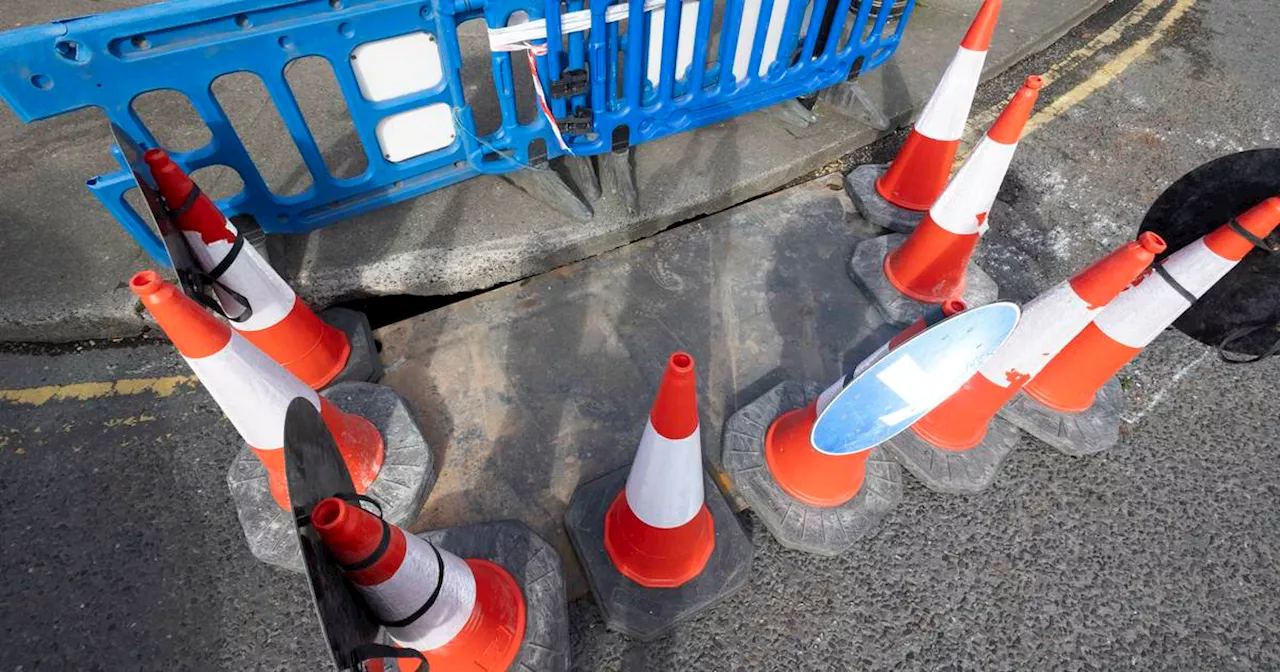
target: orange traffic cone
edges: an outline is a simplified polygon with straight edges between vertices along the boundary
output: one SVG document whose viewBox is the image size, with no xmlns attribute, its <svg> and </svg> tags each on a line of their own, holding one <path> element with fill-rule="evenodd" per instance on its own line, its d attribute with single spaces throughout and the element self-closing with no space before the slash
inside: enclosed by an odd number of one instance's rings
<svg viewBox="0 0 1280 672">
<path fill-rule="evenodd" d="M 305 398 L 316 407 L 336 440 L 357 491 L 363 493 L 376 478 L 384 458 L 383 439 L 376 428 L 365 418 L 341 411 L 201 307 L 153 271 L 143 271 L 132 277 L 130 287 L 166 334 L 245 441 L 267 469 L 270 493 L 281 508 L 287 510 L 289 501 L 284 469 L 283 446 L 284 420 L 288 404 L 295 398 Z"/>
<path fill-rule="evenodd" d="M 671 356 L 624 489 L 617 496 L 606 514 L 604 540 L 605 547 L 617 570 L 640 585 L 653 588 L 668 588 L 682 585 L 700 574 L 715 548 L 714 520 L 704 502 L 700 439 L 693 358 L 686 353 L 676 353 Z"/>
<path fill-rule="evenodd" d="M 525 598 L 514 576 L 500 565 L 483 559 L 472 558 L 464 560 L 340 498 L 328 498 L 312 508 L 310 522 L 335 560 L 343 565 L 347 579 L 355 586 L 374 615 L 385 625 L 391 637 L 400 645 L 422 651 L 432 671 L 509 670 L 521 648 L 525 634 L 527 613 Z"/>
<path fill-rule="evenodd" d="M 859 363 L 851 375 L 842 376 L 814 401 L 801 408 L 780 414 L 770 426 L 765 437 L 765 456 L 769 471 L 777 485 L 794 499 L 814 507 L 835 507 L 850 501 L 862 488 L 867 463 L 871 450 L 848 455 L 836 455 L 820 452 L 812 443 L 812 432 L 817 419 L 845 386 L 886 354 L 930 326 L 965 309 L 963 301 L 951 300 L 931 310 Z"/>
<path fill-rule="evenodd" d="M 899 207 L 916 211 L 928 210 L 946 187 L 971 108 L 1001 7 L 1001 0 L 985 0 L 955 55 L 900 151 L 885 173 L 875 183 L 876 191 L 886 200 Z"/>
<path fill-rule="evenodd" d="M 1074 276 L 1037 297 L 1024 307 L 1021 320 L 1008 340 L 961 389 L 911 427 L 912 432 L 934 446 L 948 450 L 961 451 L 977 446 L 985 437 L 988 424 L 999 409 L 1042 370 L 1054 356 L 1092 320 L 1095 315 L 1151 264 L 1155 256 L 1165 249 L 1165 242 L 1153 232 L 1142 233 L 1137 242 L 1128 243 Z"/>
<path fill-rule="evenodd" d="M 1084 412 L 1094 403 L 1095 395 L 1102 386 L 1191 306 L 1191 298 L 1199 298 L 1228 273 L 1253 249 L 1254 243 L 1235 230 L 1231 224 L 1226 224 L 1169 256 L 1161 262 L 1162 273 L 1153 272 L 1143 275 L 1113 301 L 1040 372 L 1023 390 L 1027 395 L 1054 410 L 1070 413 Z M 1264 239 L 1280 226 L 1280 197 L 1272 197 L 1255 206 L 1237 218 L 1238 225 L 1258 239 Z"/>
<path fill-rule="evenodd" d="M 258 348 L 314 389 L 322 388 L 334 380 L 346 366 L 353 348 L 347 334 L 318 318 L 252 246 L 242 246 L 216 280 L 243 297 L 249 305 L 248 311 L 217 286 L 214 290 L 236 329 Z M 232 254 L 239 234 L 236 228 L 162 149 L 152 149 L 143 156 L 162 196 L 173 213 L 172 219 L 183 232 L 197 263 L 207 272 L 214 272 Z"/>
<path fill-rule="evenodd" d="M 704 474 L 697 404 L 694 360 L 688 353 L 677 352 L 670 355 L 633 463 L 578 487 L 571 498 L 564 523 L 607 625 L 641 640 L 651 639 L 744 586 L 753 553 L 751 543 L 718 489 Z"/>
<path fill-rule="evenodd" d="M 1006 174 L 1024 127 L 1028 120 L 1042 84 L 1040 76 L 1030 76 L 1025 82 L 921 222 L 902 244 L 885 258 L 883 269 L 885 277 L 902 295 L 923 303 L 938 303 L 965 293 L 966 269 L 979 239 L 988 226 L 987 218 Z"/>
</svg>

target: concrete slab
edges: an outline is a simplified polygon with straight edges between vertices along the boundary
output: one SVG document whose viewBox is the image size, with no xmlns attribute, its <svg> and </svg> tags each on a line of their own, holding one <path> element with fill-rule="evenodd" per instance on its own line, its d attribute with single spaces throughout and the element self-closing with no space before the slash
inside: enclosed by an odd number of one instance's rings
<svg viewBox="0 0 1280 672">
<path fill-rule="evenodd" d="M 844 263 L 856 238 L 874 232 L 855 215 L 837 174 L 789 189 L 609 253 L 378 330 L 386 366 L 385 381 L 409 400 L 437 454 L 440 477 L 419 520 L 426 525 L 454 525 L 506 517 L 517 517 L 557 546 L 569 565 L 573 556 L 559 521 L 577 484 L 628 464 L 633 458 L 667 355 L 680 348 L 696 358 L 703 446 L 714 476 L 720 473 L 721 432 L 726 419 L 736 410 L 786 379 L 833 380 L 843 370 L 841 362 L 858 361 L 894 333 L 844 275 Z M 571 594 L 582 587 L 576 567 L 569 572 Z"/>
<path fill-rule="evenodd" d="M 639 198 L 631 212 L 621 198 L 610 195 L 592 204 L 596 215 L 587 223 L 572 222 L 500 178 L 481 178 L 305 236 L 287 237 L 279 263 L 304 298 L 319 307 L 343 299 L 386 294 L 447 294 L 483 288 L 537 274 L 653 234 L 677 222 L 720 210 L 780 187 L 875 139 L 880 134 L 818 105 L 818 121 L 805 129 L 791 128 L 762 112 L 639 147 L 634 159 Z M 0 285 L 0 340 L 60 341 L 139 334 L 145 329 L 123 280 L 151 263 L 83 188 L 85 177 L 113 169 L 105 120 L 91 110 L 23 127 L 7 109 L 0 112 L 0 165 L 7 175 L 0 187 L 0 258 L 10 281 Z M 959 0 L 937 0 L 920 5 L 898 56 L 860 82 L 894 124 L 904 124 L 931 90 L 964 31 L 975 3 Z M 226 107 L 247 121 L 238 127 L 272 187 L 281 193 L 298 193 L 310 181 L 281 125 L 255 87 L 236 80 L 217 92 Z M 1025 0 L 1007 0 L 986 73 L 992 76 L 1063 34 L 1106 0 L 1085 0 L 1047 4 Z M 13 0 L 6 4 L 6 23 L 32 23 L 143 4 L 143 0 Z M 158 99 L 139 101 L 140 112 L 167 146 L 192 150 L 206 133 L 192 113 Z M 326 157 L 343 175 L 364 159 L 341 114 L 325 113 L 316 134 Z M 332 84 L 321 68 L 301 67 L 289 72 L 305 99 L 316 98 L 322 111 Z M 238 191 L 237 177 L 225 171 L 198 177 L 208 192 L 225 197 Z M 488 49 L 480 26 L 463 26 L 462 50 L 470 57 Z M 469 97 L 490 98 L 483 70 L 463 69 Z"/>
</svg>

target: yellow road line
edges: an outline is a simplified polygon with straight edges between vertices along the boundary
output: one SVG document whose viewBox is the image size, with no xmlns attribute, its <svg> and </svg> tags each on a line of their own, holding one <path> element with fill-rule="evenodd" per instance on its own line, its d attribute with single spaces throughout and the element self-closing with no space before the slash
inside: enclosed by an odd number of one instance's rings
<svg viewBox="0 0 1280 672">
<path fill-rule="evenodd" d="M 1197 0 L 1174 0 L 1173 5 L 1154 27 L 1151 33 L 1136 41 L 1122 52 L 1101 66 L 1098 71 L 1069 91 L 1054 100 L 1032 116 L 1024 132 L 1029 135 L 1046 123 L 1060 116 L 1104 86 L 1112 82 L 1139 58 L 1147 53 L 1156 41 L 1162 38 L 1171 26 L 1184 16 Z"/>
<path fill-rule="evenodd" d="M 1163 36 L 1170 26 L 1179 19 L 1195 4 L 1196 0 L 1144 0 L 1107 29 L 1054 65 L 1041 75 L 1044 80 L 1042 91 L 1120 39 L 1124 32 L 1147 17 L 1150 13 L 1161 6 L 1172 5 L 1166 14 L 1153 28 L 1151 33 L 1140 39 L 1102 66 L 1086 80 L 1058 98 L 1033 116 L 1024 133 L 1025 137 L 1044 124 L 1061 115 L 1113 80 Z M 969 151 L 1012 99 L 1012 93 L 999 103 L 979 112 L 971 118 L 962 141 L 962 150 L 958 155 L 954 167 L 958 167 L 967 156 Z"/>
<path fill-rule="evenodd" d="M 126 379 L 113 381 L 81 383 L 7 390 L 0 390 L 0 401 L 21 405 L 40 406 L 50 401 L 63 401 L 70 400 L 81 401 L 112 397 L 151 393 L 161 397 L 172 396 L 180 386 L 193 387 L 198 380 L 190 374 L 160 378 Z"/>
</svg>

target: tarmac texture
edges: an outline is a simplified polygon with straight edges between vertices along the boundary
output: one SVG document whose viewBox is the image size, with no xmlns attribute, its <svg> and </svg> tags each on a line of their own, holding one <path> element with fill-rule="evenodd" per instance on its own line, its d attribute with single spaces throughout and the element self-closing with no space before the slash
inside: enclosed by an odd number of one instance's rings
<svg viewBox="0 0 1280 672">
<path fill-rule="evenodd" d="M 1280 666 L 1280 475 L 1275 387 L 1280 358 L 1245 366 L 1222 364 L 1210 349 L 1174 331 L 1162 336 L 1119 376 L 1126 403 L 1119 445 L 1098 455 L 1072 459 L 1024 435 L 990 489 L 972 497 L 935 494 L 904 474 L 902 501 L 877 529 L 836 559 L 782 549 L 750 513 L 739 514 L 757 550 L 748 584 L 741 592 L 655 641 L 642 644 L 608 630 L 590 597 L 571 601 L 569 624 L 575 670 L 1082 669 L 1273 669 Z M 7 669 L 324 669 L 325 655 L 302 578 L 255 561 L 244 544 L 224 478 L 237 444 L 234 431 L 165 342 L 148 339 L 94 341 L 65 346 L 11 345 L 0 351 L 0 597 L 0 667 Z M 1113 3 L 1055 45 L 981 88 L 975 113 L 996 107 L 1026 73 L 1056 69 L 994 213 L 979 259 L 1009 299 L 1026 300 L 1132 236 L 1150 201 L 1186 171 L 1221 154 L 1276 143 L 1278 72 L 1271 57 L 1280 19 L 1267 0 L 1128 0 Z M 817 359 L 777 359 L 778 375 L 799 379 L 834 377 L 834 348 Z M 701 224 L 704 232 L 743 224 L 771 199 L 796 198 L 790 189 Z M 846 248 L 830 251 L 833 264 L 846 260 L 861 224 L 851 216 Z M 635 397 L 619 403 L 645 406 L 652 388 L 640 378 Z M 865 150 L 867 161 L 891 157 L 892 140 Z M 696 224 L 655 236 L 655 243 L 699 232 Z M 803 317 L 814 328 L 835 324 L 838 314 Z M 562 362 L 542 362 L 571 376 L 576 368 Z M 1133 17 L 1110 42 L 1107 27 Z M 384 351 L 403 346 L 383 334 Z M 427 518 L 414 529 L 439 526 Z"/>
</svg>

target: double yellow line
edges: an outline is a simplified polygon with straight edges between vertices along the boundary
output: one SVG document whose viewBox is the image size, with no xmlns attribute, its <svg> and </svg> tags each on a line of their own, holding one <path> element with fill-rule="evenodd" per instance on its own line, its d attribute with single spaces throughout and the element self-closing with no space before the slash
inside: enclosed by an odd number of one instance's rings
<svg viewBox="0 0 1280 672">
<path fill-rule="evenodd" d="M 1045 124 L 1059 117 L 1114 80 L 1164 36 L 1173 24 L 1183 17 L 1195 4 L 1197 0 L 1143 0 L 1128 13 L 1107 29 L 1054 65 L 1041 75 L 1044 81 L 1043 91 L 1065 75 L 1074 71 L 1120 39 L 1125 31 L 1143 20 L 1159 7 L 1168 7 L 1166 13 L 1153 27 L 1152 31 L 1103 64 L 1086 79 L 1055 99 L 1032 116 L 1025 129 L 1023 137 L 1029 135 Z M 972 147 L 982 136 L 1012 98 L 1011 94 L 1006 99 L 972 116 L 962 143 L 962 150 L 955 161 L 958 168 Z"/>
</svg>

